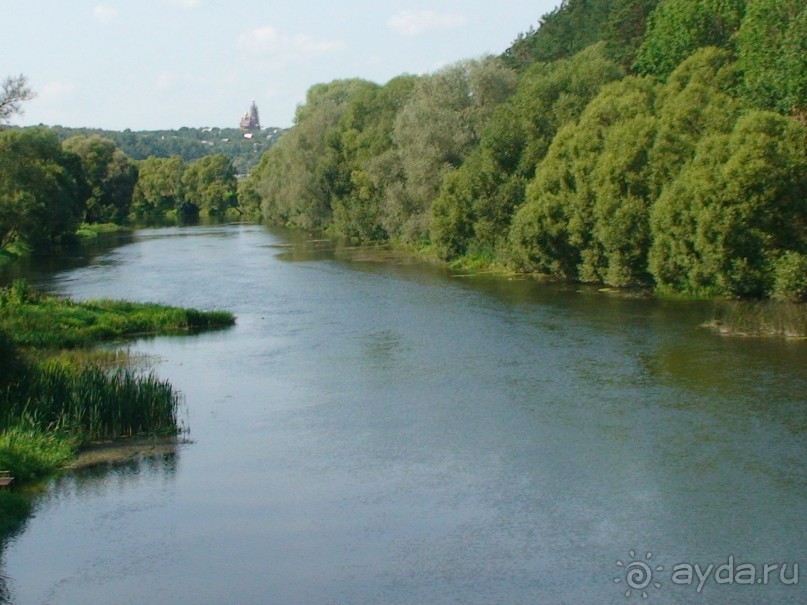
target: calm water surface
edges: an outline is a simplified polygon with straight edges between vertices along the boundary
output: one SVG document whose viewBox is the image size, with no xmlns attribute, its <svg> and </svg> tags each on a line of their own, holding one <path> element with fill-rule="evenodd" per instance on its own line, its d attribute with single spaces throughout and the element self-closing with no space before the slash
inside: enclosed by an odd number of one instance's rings
<svg viewBox="0 0 807 605">
<path fill-rule="evenodd" d="M 23 531 L 5 544 L 0 567 L 9 604 L 418 604 L 807 603 L 807 342 L 721 338 L 697 326 L 711 315 L 710 304 L 636 300 L 569 286 L 480 276 L 462 277 L 386 254 L 248 225 L 140 230 L 117 246 L 29 272 L 36 287 L 76 297 L 114 297 L 234 311 L 239 321 L 233 329 L 195 336 L 152 338 L 136 342 L 131 348 L 154 357 L 156 370 L 184 393 L 191 441 L 175 453 L 69 475 L 54 481 Z M 799 585 L 784 585 L 777 571 L 764 582 L 740 585 L 673 581 L 674 564 L 724 565 L 732 555 L 734 564 L 762 565 L 788 562 L 785 580 L 793 579 L 793 563 L 803 565 Z M 650 584 L 625 573 L 630 563 L 649 563 Z"/>
</svg>

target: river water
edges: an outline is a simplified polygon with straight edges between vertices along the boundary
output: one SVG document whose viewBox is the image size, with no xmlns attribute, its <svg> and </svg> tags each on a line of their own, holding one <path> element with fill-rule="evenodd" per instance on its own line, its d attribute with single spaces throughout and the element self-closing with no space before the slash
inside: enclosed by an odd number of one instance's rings
<svg viewBox="0 0 807 605">
<path fill-rule="evenodd" d="M 253 224 L 140 230 L 111 246 L 28 270 L 29 281 L 38 288 L 79 298 L 114 297 L 234 311 L 239 321 L 232 329 L 204 334 L 138 340 L 131 349 L 152 356 L 156 371 L 183 392 L 190 441 L 174 453 L 70 474 L 51 482 L 24 529 L 5 544 L 0 567 L 9 603 L 16 604 L 418 604 L 807 603 L 807 342 L 719 337 L 698 326 L 711 315 L 711 303 L 633 299 L 583 287 L 490 276 L 463 277 L 380 250 L 350 247 Z M 780 566 L 763 576 L 765 564 Z"/>
</svg>

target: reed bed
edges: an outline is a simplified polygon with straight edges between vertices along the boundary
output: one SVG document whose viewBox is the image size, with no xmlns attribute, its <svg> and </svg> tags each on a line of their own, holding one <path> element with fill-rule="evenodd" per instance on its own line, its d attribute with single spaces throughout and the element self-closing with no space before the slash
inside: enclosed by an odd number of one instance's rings
<svg viewBox="0 0 807 605">
<path fill-rule="evenodd" d="M 3 428 L 22 427 L 71 436 L 80 442 L 114 439 L 139 435 L 167 435 L 181 432 L 178 415 L 181 397 L 167 381 L 159 379 L 152 373 L 140 373 L 127 368 L 110 369 L 98 366 L 76 367 L 67 363 L 50 361 L 29 372 L 6 388 L 5 416 L 0 422 Z"/>
<path fill-rule="evenodd" d="M 721 303 L 716 306 L 713 319 L 704 325 L 724 335 L 749 336 L 775 336 L 794 339 L 807 338 L 807 303 L 793 303 L 770 301 L 758 301 L 754 302 L 741 302 Z"/>
</svg>

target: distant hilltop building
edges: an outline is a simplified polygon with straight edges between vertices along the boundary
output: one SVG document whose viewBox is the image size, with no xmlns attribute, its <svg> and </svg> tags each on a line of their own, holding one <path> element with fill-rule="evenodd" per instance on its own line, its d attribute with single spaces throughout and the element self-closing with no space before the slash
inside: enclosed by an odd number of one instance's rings
<svg viewBox="0 0 807 605">
<path fill-rule="evenodd" d="M 260 130 L 260 125 L 258 109 L 254 100 L 253 101 L 250 110 L 244 114 L 240 122 L 240 129 L 246 131 Z"/>
</svg>

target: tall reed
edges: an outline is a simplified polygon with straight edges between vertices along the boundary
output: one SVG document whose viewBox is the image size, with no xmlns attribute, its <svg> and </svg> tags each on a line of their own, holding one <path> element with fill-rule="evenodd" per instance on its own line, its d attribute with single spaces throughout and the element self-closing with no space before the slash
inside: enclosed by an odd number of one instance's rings
<svg viewBox="0 0 807 605">
<path fill-rule="evenodd" d="M 4 428 L 18 426 L 72 435 L 83 441 L 99 440 L 146 434 L 177 434 L 181 429 L 178 422 L 178 410 L 181 398 L 168 382 L 160 379 L 151 373 L 143 373 L 124 368 L 110 370 L 95 365 L 80 367 L 57 361 L 49 361 L 37 367 L 7 387 L 5 401 L 5 414 L 0 423 Z"/>
</svg>

